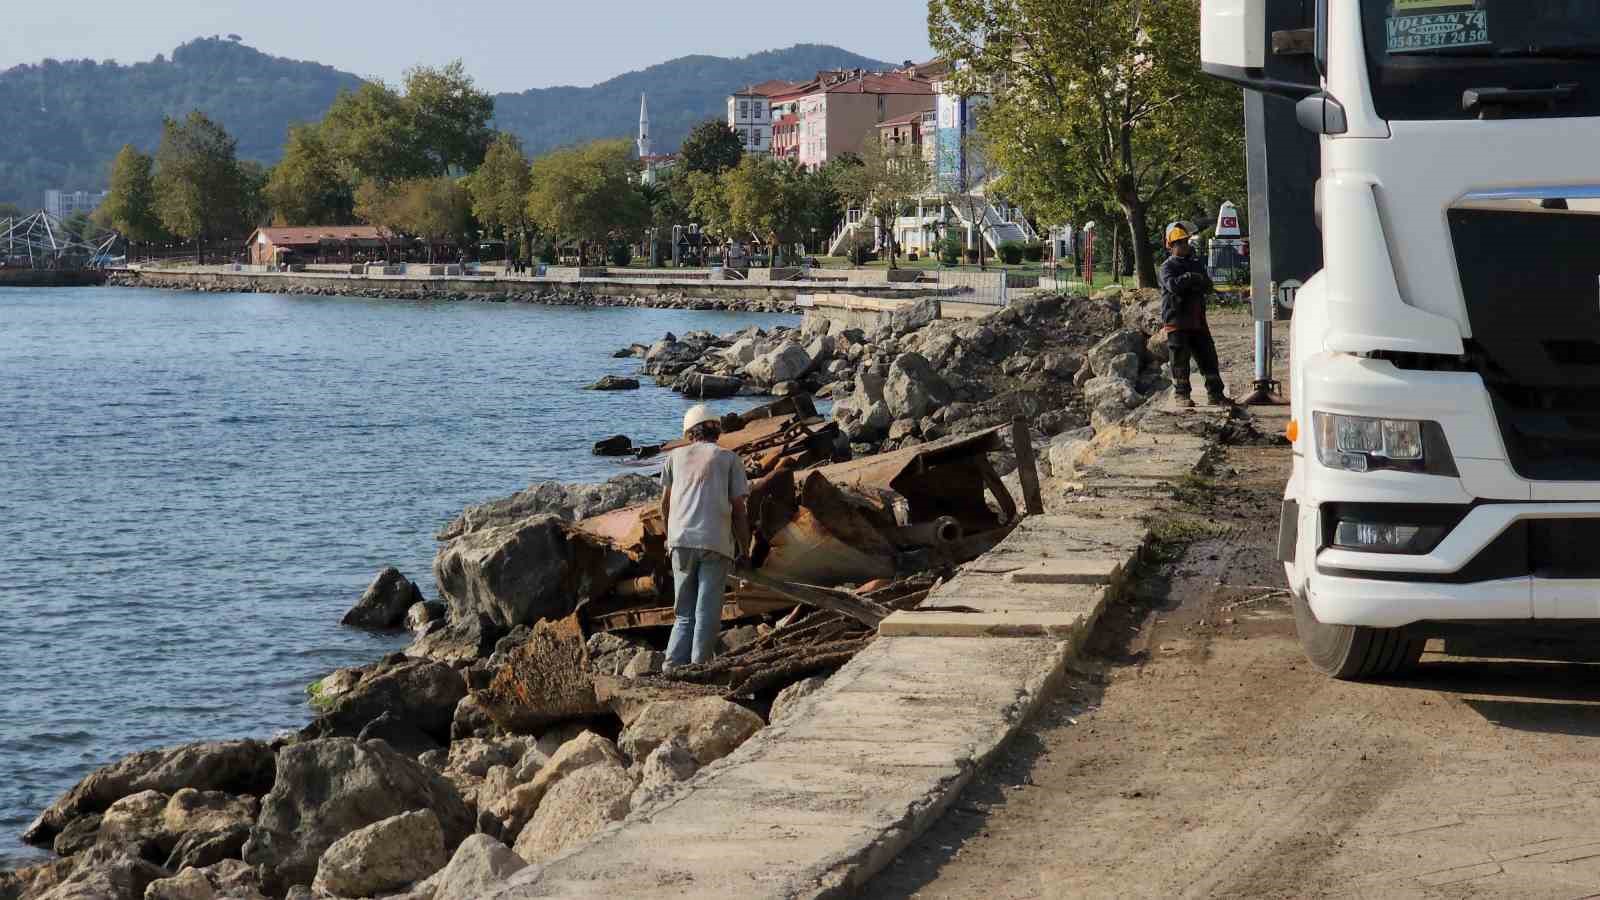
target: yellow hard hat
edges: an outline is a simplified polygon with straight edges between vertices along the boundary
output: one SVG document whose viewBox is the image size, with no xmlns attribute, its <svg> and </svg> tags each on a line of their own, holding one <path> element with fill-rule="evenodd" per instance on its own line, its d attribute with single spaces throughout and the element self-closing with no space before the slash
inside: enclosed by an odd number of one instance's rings
<svg viewBox="0 0 1600 900">
<path fill-rule="evenodd" d="M 1190 231 L 1185 227 L 1184 223 L 1178 222 L 1174 222 L 1167 227 L 1165 234 L 1165 243 L 1168 247 L 1175 243 L 1189 240 L 1192 236 Z"/>
</svg>

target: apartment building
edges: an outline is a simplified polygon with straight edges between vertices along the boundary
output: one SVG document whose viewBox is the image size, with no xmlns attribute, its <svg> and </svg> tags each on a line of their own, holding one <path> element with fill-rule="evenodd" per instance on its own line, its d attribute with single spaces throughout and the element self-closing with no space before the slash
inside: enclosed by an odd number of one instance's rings
<svg viewBox="0 0 1600 900">
<path fill-rule="evenodd" d="M 772 80 L 748 87 L 729 96 L 727 103 L 727 121 L 729 126 L 741 139 L 746 151 L 750 153 L 771 153 L 774 141 L 774 120 L 773 97 L 791 91 L 797 86 L 793 83 L 781 80 Z"/>
<path fill-rule="evenodd" d="M 80 212 L 86 214 L 92 213 L 109 194 L 109 191 L 79 191 L 45 190 L 44 210 L 58 219 L 66 219 Z"/>
<path fill-rule="evenodd" d="M 877 127 L 890 120 L 921 113 L 933 106 L 933 88 L 931 82 L 909 75 L 894 73 L 872 73 L 855 70 L 846 72 L 819 73 L 819 78 L 794 90 L 771 98 L 783 113 L 797 116 L 798 162 L 808 167 L 818 167 L 846 152 L 859 152 L 867 140 L 877 137 Z"/>
</svg>

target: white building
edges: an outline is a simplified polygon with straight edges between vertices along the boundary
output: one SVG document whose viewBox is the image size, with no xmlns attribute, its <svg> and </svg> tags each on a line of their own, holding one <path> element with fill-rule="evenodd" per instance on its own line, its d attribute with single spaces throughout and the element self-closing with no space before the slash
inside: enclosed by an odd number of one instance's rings
<svg viewBox="0 0 1600 900">
<path fill-rule="evenodd" d="M 780 80 L 774 80 L 748 87 L 729 96 L 727 103 L 727 124 L 740 138 L 747 153 L 770 153 L 772 149 L 774 114 L 772 99 L 774 95 L 793 89 L 794 83 Z"/>
<path fill-rule="evenodd" d="M 45 195 L 44 209 L 57 219 L 66 219 L 80 212 L 87 214 L 92 213 L 109 194 L 109 192 L 46 190 Z"/>
</svg>

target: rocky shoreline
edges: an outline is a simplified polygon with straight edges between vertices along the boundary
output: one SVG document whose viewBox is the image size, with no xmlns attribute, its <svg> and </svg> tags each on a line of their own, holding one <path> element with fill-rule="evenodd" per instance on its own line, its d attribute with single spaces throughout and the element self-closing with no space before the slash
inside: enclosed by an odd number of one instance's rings
<svg viewBox="0 0 1600 900">
<path fill-rule="evenodd" d="M 618 352 L 641 360 L 644 374 L 685 393 L 795 397 L 783 419 L 776 408 L 733 422 L 760 435 L 768 423 L 803 423 L 805 440 L 755 442 L 746 461 L 769 467 L 775 501 L 858 521 L 856 541 L 869 545 L 878 533 L 899 535 L 889 571 L 928 568 L 930 576 L 895 583 L 840 576 L 855 588 L 767 606 L 723 633 L 719 661 L 662 677 L 660 636 L 604 604 L 658 589 L 636 574 L 650 552 L 649 526 L 637 513 L 660 497 L 657 479 L 630 473 L 599 485 L 538 484 L 511 497 L 469 508 L 439 531 L 433 601 L 394 568 L 381 571 L 343 621 L 352 627 L 411 631 L 412 645 L 371 665 L 338 670 L 307 688 L 313 719 L 303 730 L 271 739 L 204 742 L 136 753 L 90 774 L 37 817 L 23 839 L 59 854 L 54 861 L 0 874 L 0 900 L 393 897 L 409 900 L 470 900 L 494 896 L 513 874 L 576 848 L 611 825 L 667 800 L 700 770 L 776 721 L 870 640 L 872 615 L 915 602 L 951 571 L 895 518 L 893 490 L 871 494 L 883 508 L 860 507 L 861 496 L 828 494 L 812 466 L 976 441 L 1020 420 L 1040 475 L 1067 478 L 1095 441 L 1167 388 L 1156 298 L 1148 292 L 1106 292 L 1092 297 L 1043 296 L 973 321 L 938 320 L 916 303 L 869 333 L 811 315 L 798 327 L 677 336 Z M 1021 490 L 1022 460 L 994 451 L 993 473 Z M 809 394 L 835 401 L 828 420 L 805 416 Z"/>
<path fill-rule="evenodd" d="M 118 272 L 106 280 L 106 286 L 158 289 L 203 293 L 265 293 L 295 296 L 332 296 L 401 301 L 510 303 L 597 308 L 635 308 L 762 313 L 793 313 L 798 310 L 792 303 L 775 300 L 691 297 L 679 292 L 662 292 L 645 295 L 598 294 L 583 287 L 541 286 L 515 291 L 509 290 L 477 292 L 380 288 L 332 281 L 326 285 L 314 287 L 289 283 L 267 289 L 251 284 L 234 286 L 199 284 L 190 279 L 167 277 L 157 274 L 131 274 Z"/>
</svg>

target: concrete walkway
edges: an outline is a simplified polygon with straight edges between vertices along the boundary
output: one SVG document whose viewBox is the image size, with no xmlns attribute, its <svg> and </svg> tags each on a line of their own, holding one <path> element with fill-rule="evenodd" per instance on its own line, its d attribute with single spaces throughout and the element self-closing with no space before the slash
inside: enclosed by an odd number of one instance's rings
<svg viewBox="0 0 1600 900">
<path fill-rule="evenodd" d="M 1014 735 L 1046 696 L 1151 536 L 1140 499 L 1195 470 L 1210 447 L 1209 440 L 1187 433 L 1226 416 L 1220 411 L 1176 415 L 1153 410 L 1142 417 L 1145 431 L 1125 433 L 1120 444 L 1105 447 L 1076 474 L 1069 513 L 1028 518 L 1005 542 L 935 591 L 923 606 L 974 610 L 900 612 L 884 622 L 879 638 L 790 714 L 687 782 L 676 794 L 642 810 L 570 855 L 518 874 L 502 897 L 827 897 L 851 895 L 941 814 L 979 769 Z"/>
</svg>

